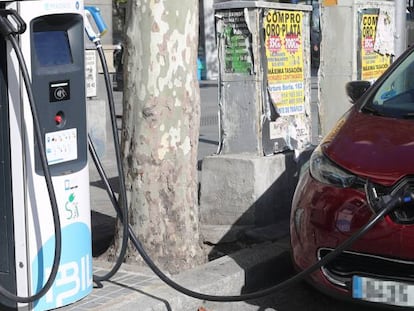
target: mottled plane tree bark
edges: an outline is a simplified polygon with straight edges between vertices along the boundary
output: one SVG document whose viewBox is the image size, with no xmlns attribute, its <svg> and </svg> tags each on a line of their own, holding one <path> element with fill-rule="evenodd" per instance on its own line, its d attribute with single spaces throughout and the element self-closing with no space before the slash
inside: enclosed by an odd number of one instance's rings
<svg viewBox="0 0 414 311">
<path fill-rule="evenodd" d="M 173 273 L 196 266 L 205 260 L 199 237 L 199 215 L 197 201 L 197 157 L 200 111 L 200 95 L 196 71 L 198 40 L 198 0 L 129 0 L 125 27 L 124 84 L 122 149 L 126 176 L 127 198 L 130 215 L 129 221 L 134 231 L 150 255 L 160 267 Z M 142 261 L 132 245 L 127 253 L 126 262 L 131 263 Z M 119 225 L 117 243 L 119 248 L 122 229 Z"/>
</svg>

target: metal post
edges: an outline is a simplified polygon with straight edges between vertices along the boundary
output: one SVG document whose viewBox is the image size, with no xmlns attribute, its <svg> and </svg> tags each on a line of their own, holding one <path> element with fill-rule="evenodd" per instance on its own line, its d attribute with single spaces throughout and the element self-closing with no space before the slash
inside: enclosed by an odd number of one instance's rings
<svg viewBox="0 0 414 311">
<path fill-rule="evenodd" d="M 406 33 L 406 0 L 395 0 L 395 37 L 394 41 L 395 45 L 395 58 L 397 58 L 403 53 L 407 46 Z"/>
</svg>

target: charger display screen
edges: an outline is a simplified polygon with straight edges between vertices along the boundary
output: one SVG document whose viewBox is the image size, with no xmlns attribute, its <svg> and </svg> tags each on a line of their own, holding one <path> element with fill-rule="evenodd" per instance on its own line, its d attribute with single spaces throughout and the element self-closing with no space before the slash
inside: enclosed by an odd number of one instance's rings
<svg viewBox="0 0 414 311">
<path fill-rule="evenodd" d="M 65 65 L 73 63 L 70 47 L 68 36 L 66 31 L 41 31 L 39 32 L 34 32 L 34 47 L 37 57 L 40 66 L 46 66 Z"/>
</svg>

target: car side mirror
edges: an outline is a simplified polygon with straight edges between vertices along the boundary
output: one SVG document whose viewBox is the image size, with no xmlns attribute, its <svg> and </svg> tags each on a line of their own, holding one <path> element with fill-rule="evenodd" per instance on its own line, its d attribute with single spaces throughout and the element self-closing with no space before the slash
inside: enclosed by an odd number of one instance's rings
<svg viewBox="0 0 414 311">
<path fill-rule="evenodd" d="M 349 98 L 351 103 L 355 103 L 358 99 L 362 97 L 362 96 L 368 89 L 371 85 L 372 84 L 368 81 L 351 81 L 346 84 L 346 94 L 347 94 Z"/>
</svg>

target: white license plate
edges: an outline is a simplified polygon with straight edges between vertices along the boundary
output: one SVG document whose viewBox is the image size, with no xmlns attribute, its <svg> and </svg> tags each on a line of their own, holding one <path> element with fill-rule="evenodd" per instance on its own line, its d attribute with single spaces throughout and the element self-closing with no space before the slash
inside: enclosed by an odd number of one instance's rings
<svg viewBox="0 0 414 311">
<path fill-rule="evenodd" d="M 398 306 L 410 307 L 414 307 L 414 284 L 406 283 L 395 281 L 382 280 L 364 277 L 354 276 L 353 279 L 352 294 L 353 298 L 360 299 L 366 301 L 374 302 Z"/>
</svg>

